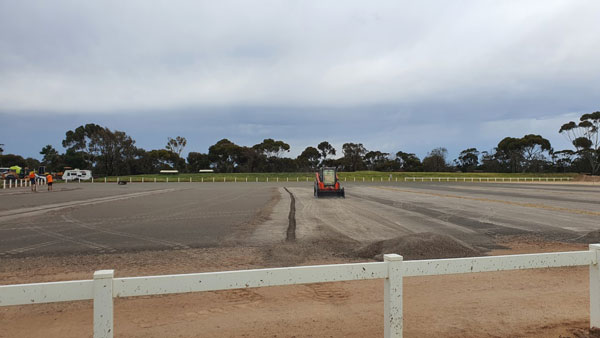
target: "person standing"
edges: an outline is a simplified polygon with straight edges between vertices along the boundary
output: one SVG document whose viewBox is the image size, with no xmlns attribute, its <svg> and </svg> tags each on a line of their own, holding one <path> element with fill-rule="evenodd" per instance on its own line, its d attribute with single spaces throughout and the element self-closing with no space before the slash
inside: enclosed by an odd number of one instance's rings
<svg viewBox="0 0 600 338">
<path fill-rule="evenodd" d="M 30 171 L 29 177 L 30 181 L 31 191 L 33 192 L 37 192 L 36 181 L 36 176 L 34 172 L 35 171 Z"/>
<path fill-rule="evenodd" d="M 52 191 L 53 178 L 51 174 L 48 174 L 46 177 L 47 181 L 48 191 Z"/>
</svg>

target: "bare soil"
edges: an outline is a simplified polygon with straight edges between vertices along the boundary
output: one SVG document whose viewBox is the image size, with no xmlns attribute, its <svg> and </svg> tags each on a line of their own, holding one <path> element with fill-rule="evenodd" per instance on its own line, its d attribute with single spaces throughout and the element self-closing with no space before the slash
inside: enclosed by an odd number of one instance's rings
<svg viewBox="0 0 600 338">
<path fill-rule="evenodd" d="M 317 284 L 121 299 L 115 301 L 115 333 L 119 337 L 383 337 L 383 281 L 369 281 Z M 591 337 L 588 329 L 588 272 L 586 268 L 559 268 L 522 271 L 405 278 L 405 337 Z M 283 242 L 265 249 L 247 247 L 195 249 L 117 254 L 2 259 L 0 281 L 5 284 L 91 278 L 92 270 L 114 268 L 117 276 L 132 276 L 255 268 L 259 267 L 351 262 L 358 259 L 337 252 L 341 243 L 331 242 L 331 251 L 323 243 L 299 244 Z M 0 308 L 0 337 L 73 337 L 92 336 L 92 303 L 85 301 Z M 491 251 L 493 255 L 553 251 L 582 250 L 586 246 L 581 244 L 549 242 L 533 237 L 503 237 L 498 243 L 508 249 Z"/>
<path fill-rule="evenodd" d="M 188 198 L 175 198 L 186 203 L 169 205 L 164 197 L 154 196 L 146 203 L 124 200 L 115 205 L 107 203 L 96 206 L 94 219 L 81 207 L 56 213 L 61 217 L 52 223 L 52 213 L 42 215 L 48 226 L 64 226 L 60 233 L 78 230 L 70 239 L 82 239 L 91 227 L 98 231 L 114 226 L 114 233 L 129 234 L 130 226 L 140 230 L 144 240 L 176 240 L 187 245 L 112 252 L 86 252 L 65 254 L 5 255 L 0 257 L 0 285 L 92 278 L 93 270 L 114 269 L 117 277 L 188 273 L 272 267 L 369 261 L 384 253 L 399 253 L 410 259 L 585 250 L 588 242 L 598 242 L 600 234 L 594 232 L 598 227 L 598 194 L 595 188 L 569 185 L 504 186 L 462 185 L 415 185 L 407 186 L 353 186 L 346 199 L 314 199 L 310 188 L 298 185 L 288 188 L 295 197 L 296 241 L 289 240 L 291 195 L 281 187 L 261 187 L 261 196 L 248 189 L 245 197 L 233 188 L 214 189 L 209 185 L 198 187 L 199 191 L 180 191 Z M 383 280 L 368 281 L 315 284 L 121 299 L 115 300 L 115 332 L 120 337 L 383 337 Z M 589 293 L 588 268 L 582 267 L 406 278 L 404 285 L 405 337 L 594 337 L 587 328 L 589 320 Z M 85 301 L 0 308 L 0 337 L 83 337 L 92 335 L 92 303 Z M 5 225 L 0 243 L 17 240 L 22 223 Z M 134 205 L 143 205 L 134 218 L 119 213 Z M 224 200 L 239 209 L 233 214 L 230 205 L 221 206 Z M 191 230 L 174 237 L 179 227 Z M 197 247 L 191 244 L 204 241 L 207 246 Z M 61 247 L 71 242 L 58 241 L 56 246 Z M 87 242 L 103 239 L 85 237 Z M 163 224 L 175 224 L 167 229 Z"/>
<path fill-rule="evenodd" d="M 364 258 L 370 258 L 381 261 L 384 254 L 388 254 L 394 253 L 402 255 L 407 260 L 442 258 L 471 257 L 477 256 L 481 256 L 483 252 L 451 236 L 427 232 L 396 237 L 392 239 L 374 242 L 358 250 L 357 255 Z"/>
</svg>

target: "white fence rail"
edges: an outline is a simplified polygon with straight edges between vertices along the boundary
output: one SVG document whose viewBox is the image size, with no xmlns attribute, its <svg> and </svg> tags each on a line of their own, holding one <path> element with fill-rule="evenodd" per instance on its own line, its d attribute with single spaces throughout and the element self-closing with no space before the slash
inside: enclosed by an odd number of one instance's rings
<svg viewBox="0 0 600 338">
<path fill-rule="evenodd" d="M 557 182 L 570 181 L 574 179 L 571 177 L 405 177 L 403 181 L 408 182 L 468 182 Z"/>
<path fill-rule="evenodd" d="M 385 279 L 384 288 L 384 334 L 386 338 L 402 338 L 403 325 L 402 302 L 403 277 L 498 271 L 541 268 L 583 266 L 588 265 L 590 269 L 590 327 L 600 327 L 600 269 L 598 263 L 600 244 L 591 244 L 589 251 L 564 252 L 468 258 L 404 261 L 401 255 L 384 255 L 384 262 L 343 264 L 203 273 L 123 278 L 114 278 L 113 270 L 95 271 L 93 280 L 87 280 L 0 286 L 0 306 L 21 305 L 82 300 L 94 300 L 94 338 L 114 337 L 113 312 L 113 298 L 246 288 L 314 283 L 376 279 Z"/>
<path fill-rule="evenodd" d="M 23 187 L 31 187 L 31 182 L 29 178 L 25 179 L 7 180 L 2 180 L 2 184 L 1 185 L 2 189 L 9 189 Z M 46 184 L 46 180 L 39 177 L 35 179 L 36 183 L 38 186 L 42 186 Z"/>
<path fill-rule="evenodd" d="M 110 181 L 106 177 L 98 179 L 91 178 L 91 183 L 117 183 L 121 182 L 136 183 L 172 183 L 176 182 L 181 183 L 192 183 L 219 182 L 223 183 L 272 182 L 312 182 L 313 178 L 296 176 L 297 177 L 270 177 L 250 179 L 247 177 L 225 177 L 216 179 L 215 177 L 204 177 L 194 180 L 190 177 L 186 179 L 177 178 L 176 181 L 167 177 L 159 179 L 155 178 L 147 178 L 143 177 L 134 179 L 131 176 L 124 180 L 119 177 L 114 181 Z M 555 182 L 572 181 L 573 177 L 404 177 L 404 182 Z M 349 177 L 339 178 L 344 182 L 399 182 L 399 177 L 364 177 Z M 3 181 L 2 186 L 3 189 L 29 186 L 29 180 L 19 180 L 15 181 Z M 45 185 L 44 181 L 40 180 L 38 185 Z"/>
</svg>

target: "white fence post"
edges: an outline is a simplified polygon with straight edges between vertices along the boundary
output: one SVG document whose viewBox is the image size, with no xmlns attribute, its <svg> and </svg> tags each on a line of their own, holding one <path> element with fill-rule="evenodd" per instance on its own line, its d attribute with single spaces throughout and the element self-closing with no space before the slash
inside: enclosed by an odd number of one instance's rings
<svg viewBox="0 0 600 338">
<path fill-rule="evenodd" d="M 141 182 L 144 183 L 144 178 L 143 176 Z"/>
<path fill-rule="evenodd" d="M 190 177 L 190 183 L 192 183 L 192 177 Z"/>
<path fill-rule="evenodd" d="M 589 271 L 589 275 L 590 281 L 589 285 L 590 299 L 590 328 L 597 327 L 595 328 L 600 328 L 600 263 L 599 265 L 598 260 L 600 253 L 600 244 L 589 244 L 589 250 L 595 253 L 594 264 L 590 264 Z"/>
<path fill-rule="evenodd" d="M 180 182 L 180 178 L 178 176 L 177 181 L 179 184 Z"/>
<path fill-rule="evenodd" d="M 167 176 L 166 178 L 166 183 L 170 182 L 169 181 L 169 178 Z"/>
<path fill-rule="evenodd" d="M 130 175 L 129 180 L 130 184 L 132 182 L 132 178 Z"/>
<path fill-rule="evenodd" d="M 154 181 L 154 183 L 156 183 L 156 179 L 157 180 L 155 176 Z"/>
<path fill-rule="evenodd" d="M 402 338 L 403 332 L 403 271 L 403 257 L 396 254 L 386 254 L 383 261 L 388 263 L 388 278 L 384 281 L 384 338 Z"/>
<path fill-rule="evenodd" d="M 94 272 L 94 290 L 93 311 L 94 315 L 93 324 L 93 338 L 112 338 L 114 333 L 113 316 L 114 318 L 113 307 L 113 284 L 114 270 L 102 270 Z"/>
</svg>

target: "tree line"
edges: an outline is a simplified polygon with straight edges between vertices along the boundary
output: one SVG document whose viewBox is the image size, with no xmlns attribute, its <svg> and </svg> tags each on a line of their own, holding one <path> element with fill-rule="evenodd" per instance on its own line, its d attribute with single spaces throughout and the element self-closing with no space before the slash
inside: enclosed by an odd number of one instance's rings
<svg viewBox="0 0 600 338">
<path fill-rule="evenodd" d="M 332 166 L 344 171 L 373 170 L 378 171 L 426 171 L 430 172 L 453 171 L 471 172 L 475 171 L 492 172 L 581 172 L 598 174 L 600 167 L 600 112 L 581 115 L 579 122 L 570 121 L 562 126 L 558 132 L 569 138 L 574 148 L 557 151 L 552 148 L 550 141 L 539 135 L 529 134 L 519 138 L 507 137 L 501 140 L 492 151 L 480 151 L 475 148 L 464 149 L 454 161 L 448 160 L 448 150 L 442 147 L 432 149 L 422 160 L 413 153 L 401 151 L 390 153 L 366 149 L 362 143 L 344 143 L 340 153 L 326 140 L 315 146 L 308 146 L 295 158 L 283 156 L 290 151 L 290 145 L 281 140 L 265 139 L 260 143 L 250 146 L 238 145 L 227 139 L 223 139 L 210 146 L 207 153 L 189 152 L 186 158 L 181 157 L 188 141 L 183 137 L 168 138 L 164 149 L 145 150 L 136 146 L 134 140 L 124 132 L 93 124 L 87 124 L 66 132 L 62 145 L 66 150 L 61 154 L 51 145 L 44 146 L 40 153 L 43 157 L 41 162 L 32 158 L 23 158 L 17 155 L 0 155 L 0 164 L 15 165 L 32 168 L 43 165 L 50 171 L 62 171 L 64 167 L 94 170 L 94 175 L 126 175 L 156 173 L 164 169 L 175 169 L 181 172 L 194 172 L 210 168 L 222 173 L 243 172 L 283 172 L 312 171 L 321 166 Z"/>
</svg>

